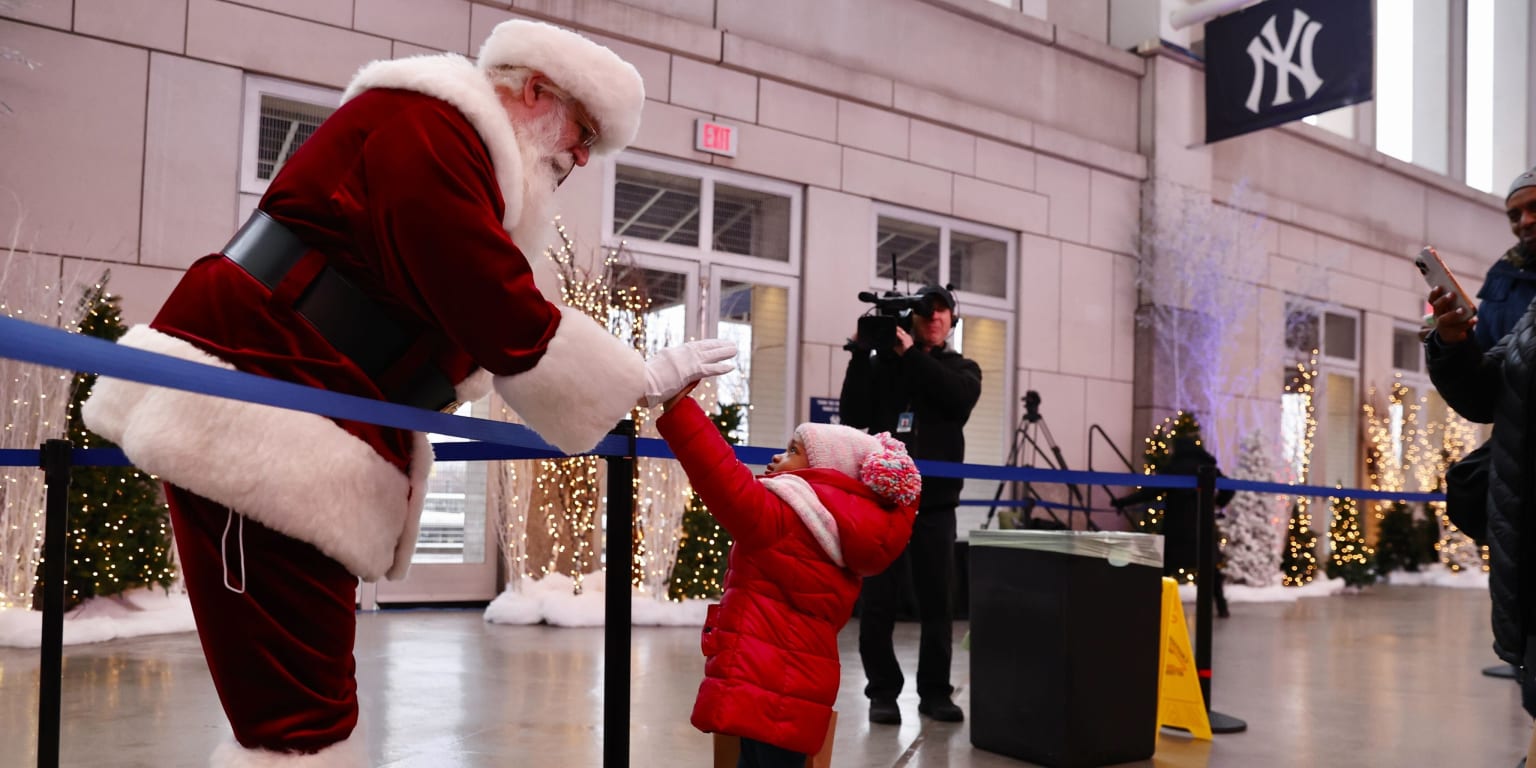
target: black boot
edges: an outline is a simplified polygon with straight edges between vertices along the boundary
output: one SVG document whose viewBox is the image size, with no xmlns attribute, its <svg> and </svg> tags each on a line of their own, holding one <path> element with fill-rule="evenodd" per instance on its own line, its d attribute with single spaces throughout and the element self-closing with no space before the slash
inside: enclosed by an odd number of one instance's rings
<svg viewBox="0 0 1536 768">
<path fill-rule="evenodd" d="M 874 699 L 870 701 L 869 719 L 872 723 L 894 725 L 899 725 L 902 719 L 900 709 L 894 699 Z"/>
<path fill-rule="evenodd" d="M 962 722 L 964 718 L 963 711 L 947 697 L 942 698 L 924 699 L 919 704 L 919 712 L 936 721 L 943 722 Z"/>
</svg>

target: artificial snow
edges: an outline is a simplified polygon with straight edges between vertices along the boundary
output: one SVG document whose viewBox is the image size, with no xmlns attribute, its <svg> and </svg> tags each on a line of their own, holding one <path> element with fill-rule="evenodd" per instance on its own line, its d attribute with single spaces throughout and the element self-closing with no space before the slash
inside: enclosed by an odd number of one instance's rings
<svg viewBox="0 0 1536 768">
<path fill-rule="evenodd" d="M 1481 570 L 1462 570 L 1453 572 L 1445 565 L 1436 563 L 1431 565 L 1421 566 L 1421 570 L 1417 572 L 1395 571 L 1387 575 L 1387 582 L 1396 586 L 1427 586 L 1470 589 L 1487 589 L 1489 585 L 1488 573 Z"/>
<path fill-rule="evenodd" d="M 115 639 L 196 631 L 188 597 L 180 591 L 167 592 L 158 588 L 147 588 L 128 592 L 118 596 L 91 598 L 67 613 L 63 627 L 63 645 L 76 645 L 103 642 Z M 36 648 L 41 645 L 42 612 L 18 608 L 0 609 L 0 647 Z"/>
<path fill-rule="evenodd" d="M 563 627 L 597 627 L 605 624 L 605 602 L 604 573 L 593 573 L 583 578 L 581 595 L 575 594 L 575 581 L 564 574 L 551 574 L 539 580 L 526 579 L 517 589 L 511 586 L 488 605 L 484 615 L 487 622 L 500 624 L 527 625 L 542 623 Z M 631 598 L 632 626 L 703 626 L 709 601 L 692 599 L 679 602 L 660 599 L 641 588 L 635 588 Z"/>
<path fill-rule="evenodd" d="M 1225 595 L 1229 603 L 1259 603 L 1292 602 L 1305 597 L 1325 597 L 1345 592 L 1347 588 L 1342 579 L 1328 579 L 1320 576 L 1304 586 L 1294 587 L 1281 586 L 1278 582 L 1273 586 L 1259 587 L 1224 584 Z M 1436 563 L 1422 566 L 1419 572 L 1394 571 L 1378 583 L 1396 586 L 1420 586 L 1487 590 L 1489 577 L 1485 572 L 1464 570 L 1454 573 L 1445 565 Z M 1179 588 L 1181 602 L 1195 602 L 1197 586 L 1193 584 L 1181 584 Z"/>
</svg>

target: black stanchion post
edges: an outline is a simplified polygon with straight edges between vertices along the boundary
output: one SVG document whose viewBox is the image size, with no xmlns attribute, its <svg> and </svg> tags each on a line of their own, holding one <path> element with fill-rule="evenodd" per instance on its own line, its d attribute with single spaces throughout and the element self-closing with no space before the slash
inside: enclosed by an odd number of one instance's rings
<svg viewBox="0 0 1536 768">
<path fill-rule="evenodd" d="M 633 420 L 624 420 L 610 434 L 626 437 L 628 441 L 624 456 L 608 456 L 607 526 L 606 543 L 603 768 L 628 768 L 629 751 L 631 663 L 632 575 L 631 544 L 634 530 L 634 479 L 636 444 L 636 426 Z"/>
<path fill-rule="evenodd" d="M 43 581 L 43 612 L 37 748 L 37 765 L 41 768 L 58 768 L 60 755 L 61 711 L 62 643 L 65 595 L 64 584 L 67 553 L 67 496 L 70 478 L 72 444 L 67 440 L 51 439 L 41 444 L 40 467 L 44 470 L 47 487 L 46 498 Z"/>
<path fill-rule="evenodd" d="M 1247 730 L 1246 721 L 1214 711 L 1211 706 L 1212 698 L 1212 617 L 1218 541 L 1215 519 L 1215 506 L 1217 469 L 1213 464 L 1199 467 L 1197 478 L 1198 517 L 1197 534 L 1198 567 L 1197 580 L 1195 661 L 1211 727 L 1213 733 L 1236 733 Z"/>
</svg>

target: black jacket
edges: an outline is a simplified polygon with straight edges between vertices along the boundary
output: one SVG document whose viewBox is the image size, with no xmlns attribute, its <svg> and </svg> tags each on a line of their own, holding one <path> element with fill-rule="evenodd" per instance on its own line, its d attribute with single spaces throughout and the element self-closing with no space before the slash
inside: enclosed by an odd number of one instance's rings
<svg viewBox="0 0 1536 768">
<path fill-rule="evenodd" d="M 1536 608 L 1536 538 L 1525 534 L 1536 508 L 1536 496 L 1533 492 L 1532 451 L 1528 441 L 1533 437 L 1531 418 L 1536 415 L 1531 400 L 1536 383 L 1536 314 L 1528 310 L 1511 331 L 1485 354 L 1471 338 L 1457 345 L 1443 345 L 1433 333 L 1426 341 L 1426 357 L 1432 382 L 1451 408 L 1473 422 L 1495 424 L 1490 443 L 1487 535 L 1490 552 L 1490 590 L 1496 653 L 1510 664 L 1525 665 L 1529 635 L 1536 631 L 1532 608 Z"/>
<path fill-rule="evenodd" d="M 1116 507 L 1155 501 L 1160 494 L 1164 495 L 1164 514 L 1161 533 L 1164 537 L 1164 573 L 1173 574 L 1180 570 L 1193 571 L 1198 567 L 1198 489 L 1168 489 L 1145 487 L 1113 501 Z M 1202 447 L 1177 447 L 1158 474 L 1196 476 L 1202 466 L 1216 466 L 1217 460 Z M 1218 490 L 1215 498 L 1216 506 L 1225 507 L 1236 493 L 1229 489 Z M 1218 468 L 1217 477 L 1223 476 Z"/>
<path fill-rule="evenodd" d="M 890 353 L 854 352 L 848 365 L 841 392 L 840 414 L 842 423 L 874 433 L 888 431 L 905 444 L 913 458 L 957 462 L 964 461 L 965 447 L 963 429 L 981 393 L 981 367 L 954 351 L 947 344 L 924 353 L 915 348 L 900 356 Z M 963 483 L 963 478 L 941 478 L 924 475 L 919 510 L 956 506 Z M 910 411 L 914 418 L 911 432 L 897 432 L 899 416 Z"/>
<path fill-rule="evenodd" d="M 1536 265 L 1524 266 L 1529 260 L 1523 253 L 1521 247 L 1517 245 L 1504 254 L 1488 271 L 1483 284 L 1478 293 L 1479 303 L 1474 335 L 1479 346 L 1484 350 L 1491 349 L 1523 316 L 1536 295 Z"/>
</svg>

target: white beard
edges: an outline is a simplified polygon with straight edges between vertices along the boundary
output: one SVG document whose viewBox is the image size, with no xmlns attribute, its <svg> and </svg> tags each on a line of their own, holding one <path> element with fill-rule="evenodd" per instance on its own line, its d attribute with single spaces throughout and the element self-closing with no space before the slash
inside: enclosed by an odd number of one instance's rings
<svg viewBox="0 0 1536 768">
<path fill-rule="evenodd" d="M 529 124 L 513 124 L 522 162 L 523 203 L 517 224 L 510 233 L 514 241 L 527 257 L 542 253 L 553 241 L 554 230 L 551 213 L 553 196 L 562 172 L 555 167 L 555 159 L 564 154 L 556 148 L 566 117 L 563 110 L 556 110 L 546 114 L 545 119 Z M 570 158 L 567 153 L 562 160 L 569 166 Z"/>
</svg>

